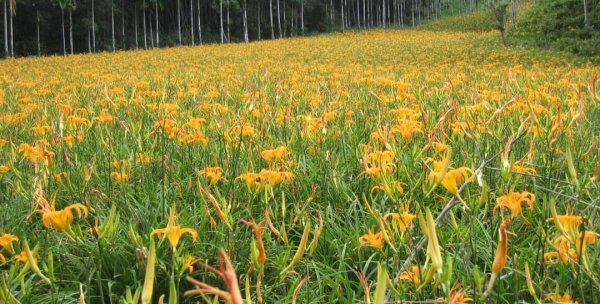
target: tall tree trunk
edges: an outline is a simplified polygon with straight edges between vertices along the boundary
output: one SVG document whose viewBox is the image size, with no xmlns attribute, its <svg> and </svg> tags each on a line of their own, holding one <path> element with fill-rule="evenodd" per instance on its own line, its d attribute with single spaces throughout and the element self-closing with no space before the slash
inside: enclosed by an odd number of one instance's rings
<svg viewBox="0 0 600 304">
<path fill-rule="evenodd" d="M 411 7 L 412 27 L 415 27 L 415 18 L 416 0 L 412 0 L 411 3 Z"/>
<path fill-rule="evenodd" d="M 62 32 L 63 50 L 63 55 L 66 56 L 66 41 L 65 32 L 64 15 L 64 10 L 65 9 L 61 8 L 61 18 Z"/>
<path fill-rule="evenodd" d="M 334 4 L 333 0 L 330 0 L 330 25 L 333 25 L 334 23 L 334 13 L 335 11 Z"/>
<path fill-rule="evenodd" d="M 301 28 L 302 34 L 304 37 L 305 33 L 305 29 L 304 16 L 304 0 L 301 0 Z"/>
<path fill-rule="evenodd" d="M 257 17 L 258 23 L 257 21 L 258 29 L 257 27 L 258 40 L 261 40 L 261 0 L 258 0 Z"/>
<path fill-rule="evenodd" d="M 287 29 L 286 12 L 286 0 L 283 0 L 283 36 L 286 37 L 287 35 Z"/>
<path fill-rule="evenodd" d="M 114 52 L 116 49 L 115 36 L 115 32 L 114 13 L 114 0 L 111 0 L 111 26 L 112 44 L 112 51 Z"/>
<path fill-rule="evenodd" d="M 274 29 L 273 12 L 273 5 L 272 1 L 274 0 L 269 0 L 269 4 L 270 18 L 270 23 L 271 35 L 271 39 L 274 39 L 275 35 L 274 34 Z"/>
<path fill-rule="evenodd" d="M 399 15 L 399 24 L 400 26 L 404 26 L 404 8 L 403 6 L 404 0 L 399 0 L 399 5 L 398 3 L 399 9 L 398 7 L 399 11 L 398 13 Z"/>
<path fill-rule="evenodd" d="M 360 8 L 360 0 L 355 0 L 356 5 L 355 16 L 356 21 L 358 28 L 361 28 Z"/>
<path fill-rule="evenodd" d="M 155 15 L 156 21 L 155 19 L 156 27 L 156 47 L 160 47 L 159 36 L 159 18 L 158 14 L 159 10 L 158 9 L 158 0 L 156 0 L 155 3 L 155 11 L 156 9 Z"/>
<path fill-rule="evenodd" d="M 276 0 L 277 2 L 277 20 L 278 24 L 279 38 L 282 38 L 281 18 L 280 1 L 281 0 Z"/>
<path fill-rule="evenodd" d="M 229 44 L 230 40 L 230 6 L 230 0 L 227 0 L 227 16 L 226 20 L 227 24 L 227 41 Z"/>
<path fill-rule="evenodd" d="M 345 25 L 344 8 L 344 0 L 339 1 L 341 2 L 341 12 L 342 26 L 342 30 L 344 33 L 345 29 Z"/>
<path fill-rule="evenodd" d="M 70 52 L 72 56 L 74 54 L 73 45 L 73 32 L 72 13 L 72 8 L 70 5 L 69 10 L 69 32 L 70 48 Z"/>
<path fill-rule="evenodd" d="M 191 45 L 194 46 L 195 44 L 195 40 L 194 42 L 195 37 L 194 32 L 194 11 L 193 6 L 194 0 L 190 0 L 190 27 L 191 41 Z"/>
<path fill-rule="evenodd" d="M 36 27 L 37 45 L 37 50 L 38 56 L 41 56 L 41 49 L 40 30 L 40 14 L 39 9 L 36 9 Z"/>
<path fill-rule="evenodd" d="M 150 16 L 149 17 L 149 24 L 150 38 L 151 48 L 154 48 L 155 46 L 155 39 L 153 27 L 152 22 L 152 15 L 150 10 L 149 12 Z"/>
<path fill-rule="evenodd" d="M 512 25 L 515 26 L 516 26 L 517 8 L 517 1 L 515 0 L 511 0 L 511 13 Z"/>
<path fill-rule="evenodd" d="M 584 14 L 584 23 L 585 27 L 589 27 L 588 10 L 587 0 L 583 0 Z"/>
<path fill-rule="evenodd" d="M 199 40 L 199 44 L 202 45 L 202 35 L 201 18 L 201 5 L 200 0 L 198 0 L 197 3 L 197 10 L 198 8 L 197 17 L 198 30 Z"/>
<path fill-rule="evenodd" d="M 247 13 L 247 0 L 244 0 L 243 3 L 243 17 L 244 35 L 244 39 L 247 44 L 249 41 L 248 32 Z"/>
<path fill-rule="evenodd" d="M 14 40 L 13 21 L 13 16 L 15 12 L 16 7 L 13 7 L 13 3 L 11 0 L 10 5 L 9 21 L 10 23 L 10 43 L 11 57 L 15 58 L 14 57 Z"/>
<path fill-rule="evenodd" d="M 137 13 L 138 9 L 137 6 L 134 5 L 134 15 L 135 33 L 135 48 L 137 51 L 139 47 L 138 40 L 138 20 Z"/>
<path fill-rule="evenodd" d="M 5 57 L 7 58 L 11 55 L 9 55 L 8 36 L 8 21 L 7 12 L 8 14 L 7 5 L 7 0 L 4 0 L 4 39 L 5 53 Z"/>
<path fill-rule="evenodd" d="M 223 16 L 223 0 L 220 0 L 220 26 L 221 44 L 225 43 L 224 42 L 224 33 Z"/>
<path fill-rule="evenodd" d="M 366 19 L 366 2 L 367 1 L 363 0 L 363 9 L 362 11 L 363 25 L 366 29 L 368 26 Z"/>
<path fill-rule="evenodd" d="M 385 0 L 381 0 L 383 1 L 382 6 L 382 22 L 383 28 L 386 28 L 387 21 L 387 17 L 386 2 Z"/>
<path fill-rule="evenodd" d="M 180 0 L 177 0 L 176 3 L 177 15 L 178 33 L 178 41 L 180 46 L 182 44 L 181 27 L 181 15 L 180 10 L 181 12 L 180 5 Z"/>
<path fill-rule="evenodd" d="M 124 0 L 121 0 L 121 31 L 122 45 L 122 49 L 126 49 L 125 40 L 125 15 Z"/>
<path fill-rule="evenodd" d="M 91 3 L 91 7 L 92 25 L 92 52 L 94 52 L 96 51 L 95 47 L 96 45 L 95 26 L 95 9 L 94 0 L 92 0 Z"/>
<path fill-rule="evenodd" d="M 146 11 L 145 2 L 143 2 L 142 5 L 143 5 L 142 10 L 143 15 L 142 17 L 144 42 L 144 49 L 148 49 L 147 37 L 146 20 Z"/>
</svg>

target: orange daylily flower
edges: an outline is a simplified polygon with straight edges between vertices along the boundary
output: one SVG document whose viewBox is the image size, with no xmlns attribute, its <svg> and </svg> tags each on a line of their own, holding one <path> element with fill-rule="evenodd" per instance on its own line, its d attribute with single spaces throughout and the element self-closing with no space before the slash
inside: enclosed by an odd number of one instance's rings
<svg viewBox="0 0 600 304">
<path fill-rule="evenodd" d="M 175 250 L 182 236 L 187 233 L 191 235 L 194 241 L 196 241 L 198 234 L 196 230 L 192 228 L 179 226 L 176 221 L 176 208 L 174 205 L 171 209 L 168 223 L 165 228 L 157 229 L 153 230 L 150 235 L 151 237 L 155 235 L 160 238 L 165 234 L 174 251 Z"/>
<path fill-rule="evenodd" d="M 413 282 L 414 285 L 417 286 L 420 284 L 421 280 L 421 276 L 420 267 L 418 266 L 412 266 L 412 270 L 406 270 L 402 272 L 401 273 L 399 277 L 400 280 L 409 281 Z"/>
<path fill-rule="evenodd" d="M 200 260 L 195 258 L 191 255 L 187 255 L 183 260 L 182 266 L 181 273 L 185 272 L 186 270 L 190 273 L 194 271 L 194 264 L 198 262 Z"/>
<path fill-rule="evenodd" d="M 382 180 L 384 174 L 392 172 L 396 168 L 394 162 L 395 157 L 392 151 L 374 151 L 364 155 L 362 161 L 365 170 L 356 177 L 359 177 L 365 174 L 378 181 Z"/>
<path fill-rule="evenodd" d="M 39 207 L 34 213 L 41 213 L 44 226 L 47 228 L 51 227 L 59 231 L 64 232 L 71 233 L 70 225 L 74 219 L 74 211 L 79 218 L 87 217 L 88 213 L 87 207 L 80 203 L 76 203 L 68 206 L 61 210 L 56 211 L 55 207 L 56 199 L 56 192 L 49 202 L 41 196 L 36 199 Z"/>
<path fill-rule="evenodd" d="M 253 173 L 252 172 L 248 173 L 242 174 L 235 179 L 239 179 L 246 183 L 247 187 L 250 188 L 254 187 L 259 185 L 259 176 L 257 173 Z"/>
<path fill-rule="evenodd" d="M 460 167 L 460 168 L 448 170 L 441 183 L 444 188 L 449 192 L 455 196 L 458 196 L 458 188 L 463 182 L 469 178 L 469 172 L 472 176 L 473 170 L 467 167 Z"/>
<path fill-rule="evenodd" d="M 11 234 L 6 233 L 0 236 L 0 246 L 4 248 L 6 250 L 10 252 L 12 252 L 12 243 L 19 240 L 18 237 L 15 236 Z"/>
<path fill-rule="evenodd" d="M 461 289 L 459 285 L 457 283 L 452 289 L 449 296 L 448 295 L 447 303 L 450 304 L 461 304 L 468 303 L 473 301 L 473 299 L 465 296 L 465 291 Z"/>
<path fill-rule="evenodd" d="M 522 213 L 522 209 L 521 204 L 526 202 L 530 208 L 533 208 L 533 204 L 535 201 L 535 194 L 526 191 L 520 192 L 515 192 L 511 191 L 511 192 L 498 198 L 495 207 L 493 208 L 494 212 L 498 208 L 502 207 L 510 209 L 513 215 L 516 216 L 520 215 Z"/>
<path fill-rule="evenodd" d="M 24 143 L 19 146 L 18 152 L 23 153 L 23 156 L 31 162 L 35 164 L 42 160 L 46 160 L 49 166 L 53 165 L 52 164 L 52 160 L 54 153 L 48 150 L 42 145 L 32 146 L 28 144 Z"/>
<path fill-rule="evenodd" d="M 261 153 L 261 157 L 267 161 L 280 161 L 282 160 L 289 155 L 289 152 L 286 146 L 281 146 L 271 150 L 266 150 L 262 152 Z"/>
<path fill-rule="evenodd" d="M 382 232 L 375 233 L 374 234 L 372 229 L 369 229 L 367 234 L 364 235 L 359 238 L 359 248 L 358 246 L 359 251 L 363 246 L 368 245 L 369 245 L 375 248 L 380 251 L 382 250 L 383 245 L 384 237 Z"/>
<path fill-rule="evenodd" d="M 545 262 L 554 264 L 556 259 L 563 263 L 570 263 L 570 261 L 578 261 L 578 256 L 577 251 L 569 246 L 569 241 L 566 237 L 561 235 L 553 241 L 553 245 L 556 251 L 550 251 L 544 254 L 544 259 L 547 261 Z"/>
<path fill-rule="evenodd" d="M 14 256 L 14 257 L 16 261 L 24 264 L 25 265 L 29 262 L 27 254 L 25 251 L 21 251 L 19 254 Z"/>
<path fill-rule="evenodd" d="M 570 294 L 566 293 L 562 295 L 555 293 L 549 293 L 547 297 L 546 296 L 546 300 L 552 300 L 554 303 L 559 304 L 578 304 L 578 301 L 572 299 Z"/>
<path fill-rule="evenodd" d="M 223 173 L 223 169 L 220 167 L 207 167 L 197 173 L 202 176 L 203 176 L 209 181 L 210 185 L 215 185 L 222 177 Z"/>
<path fill-rule="evenodd" d="M 407 212 L 408 211 L 404 211 L 402 214 L 394 213 L 389 213 L 384 216 L 384 220 L 386 223 L 389 217 L 393 220 L 393 225 L 398 227 L 402 234 L 404 233 L 411 224 L 413 220 L 415 217 L 415 215 Z"/>
<path fill-rule="evenodd" d="M 110 175 L 110 177 L 114 179 L 117 184 L 123 183 L 127 183 L 129 180 L 129 176 L 127 173 L 121 172 L 111 172 Z"/>
<path fill-rule="evenodd" d="M 566 214 L 562 215 L 558 215 L 556 211 L 556 207 L 553 201 L 551 205 L 551 210 L 553 217 L 547 220 L 549 221 L 553 221 L 557 227 L 561 232 L 569 241 L 569 242 L 573 243 L 575 238 L 579 235 L 580 231 L 580 226 L 583 222 L 583 217 L 574 215 L 572 209 L 568 208 Z"/>
</svg>

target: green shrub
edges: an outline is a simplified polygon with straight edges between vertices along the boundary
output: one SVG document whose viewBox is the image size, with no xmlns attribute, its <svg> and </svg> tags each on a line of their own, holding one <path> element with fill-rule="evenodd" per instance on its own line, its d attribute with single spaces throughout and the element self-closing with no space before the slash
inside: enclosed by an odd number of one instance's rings
<svg viewBox="0 0 600 304">
<path fill-rule="evenodd" d="M 509 32 L 511 40 L 526 44 L 533 44 L 542 47 L 565 51 L 587 56 L 600 56 L 600 0 L 587 0 L 588 15 L 586 26 L 584 14 L 584 0 L 543 0 L 536 3 L 531 9 L 527 10 L 524 15 Z"/>
</svg>

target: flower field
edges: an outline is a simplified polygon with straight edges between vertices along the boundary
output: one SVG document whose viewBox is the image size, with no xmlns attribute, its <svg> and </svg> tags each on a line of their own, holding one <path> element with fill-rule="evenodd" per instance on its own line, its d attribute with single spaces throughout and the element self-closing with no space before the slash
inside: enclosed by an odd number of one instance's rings
<svg viewBox="0 0 600 304">
<path fill-rule="evenodd" d="M 504 303 L 598 303 L 600 296 L 599 188 L 600 162 L 600 67 L 565 54 L 502 48 L 496 33 L 429 31 L 419 29 L 357 32 L 224 46 L 182 47 L 152 51 L 7 60 L 0 64 L 0 303 L 215 303 L 215 299 L 231 303 L 380 303 L 398 301 Z"/>
</svg>

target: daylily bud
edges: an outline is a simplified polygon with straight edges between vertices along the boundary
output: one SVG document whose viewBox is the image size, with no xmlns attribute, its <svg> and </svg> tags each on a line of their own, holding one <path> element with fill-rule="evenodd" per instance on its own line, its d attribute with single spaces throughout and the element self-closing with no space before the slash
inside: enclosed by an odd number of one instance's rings
<svg viewBox="0 0 600 304">
<path fill-rule="evenodd" d="M 311 229 L 311 225 L 310 221 L 307 221 L 305 225 L 303 234 L 300 242 L 296 252 L 290 264 L 285 268 L 281 271 L 280 275 L 282 275 L 293 268 L 300 260 L 302 257 L 306 248 Z"/>
<path fill-rule="evenodd" d="M 155 272 L 156 254 L 154 239 L 150 239 L 150 247 L 147 261 L 145 277 L 142 294 L 141 298 L 142 304 L 151 304 L 152 302 L 153 287 L 154 287 Z"/>
</svg>

